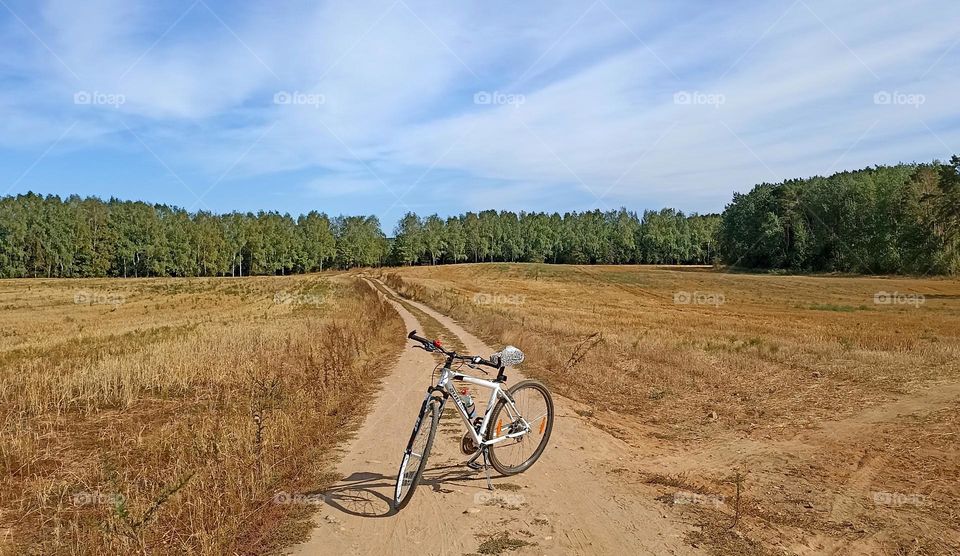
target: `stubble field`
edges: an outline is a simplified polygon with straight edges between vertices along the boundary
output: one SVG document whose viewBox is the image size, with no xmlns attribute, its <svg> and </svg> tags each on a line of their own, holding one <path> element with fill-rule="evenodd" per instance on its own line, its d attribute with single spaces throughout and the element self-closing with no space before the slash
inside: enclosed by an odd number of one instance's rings
<svg viewBox="0 0 960 556">
<path fill-rule="evenodd" d="M 726 274 L 704 268 L 648 267 L 599 267 L 487 264 L 407 268 L 382 272 L 386 282 L 405 295 L 437 308 L 495 344 L 516 344 L 528 354 L 524 372 L 546 381 L 556 391 L 581 403 L 580 417 L 629 443 L 635 451 L 607 470 L 624 481 L 647 484 L 676 517 L 694 521 L 700 530 L 686 541 L 718 553 L 948 554 L 960 552 L 960 282 L 950 279 Z"/>
<path fill-rule="evenodd" d="M 367 285 L 347 275 L 323 275 L 229 279 L 5 280 L 0 288 L 0 554 L 214 554 L 270 552 L 303 536 L 314 504 L 284 493 L 314 492 L 331 484 L 332 449 L 347 436 L 366 410 L 363 394 L 389 366 L 403 341 L 402 321 Z"/>
<path fill-rule="evenodd" d="M 626 442 L 632 451 L 610 461 L 604 472 L 661 507 L 670 519 L 693 525 L 685 543 L 713 553 L 947 554 L 960 552 L 960 281 L 944 279 L 726 274 L 705 268 L 480 264 L 372 270 L 402 295 L 435 307 L 494 345 L 515 344 L 528 354 L 522 372 L 543 380 L 558 394 L 575 401 L 577 418 Z M 388 368 L 403 344 L 403 323 L 381 296 L 353 274 L 227 279 L 9 280 L 0 283 L 0 553 L 266 553 L 302 538 L 316 505 L 303 496 L 333 485 L 334 448 L 346 440 L 367 409 L 363 395 Z M 443 328 L 424 319 L 427 334 L 444 336 Z"/>
</svg>

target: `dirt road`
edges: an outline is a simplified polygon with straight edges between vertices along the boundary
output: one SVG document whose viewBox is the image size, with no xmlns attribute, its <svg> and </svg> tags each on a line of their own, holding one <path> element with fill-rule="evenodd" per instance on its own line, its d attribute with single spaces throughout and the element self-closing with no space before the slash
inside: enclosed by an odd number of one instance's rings
<svg viewBox="0 0 960 556">
<path fill-rule="evenodd" d="M 697 552 L 682 540 L 689 527 L 667 516 L 663 504 L 632 489 L 644 487 L 622 484 L 610 470 L 623 466 L 631 451 L 626 444 L 582 420 L 574 410 L 576 403 L 555 395 L 557 416 L 551 442 L 541 458 L 528 472 L 512 477 L 493 477 L 497 490 L 487 491 L 484 475 L 460 465 L 464 459 L 458 448 L 463 425 L 449 407 L 439 430 L 422 484 L 407 507 L 399 513 L 392 512 L 391 501 L 398 464 L 435 363 L 436 357 L 420 350 L 406 349 L 384 382 L 373 408 L 352 442 L 345 446 L 338 471 L 344 478 L 323 495 L 323 504 L 315 517 L 317 525 L 307 542 L 295 548 L 293 554 L 418 554 L 459 555 L 513 546 L 512 554 L 687 554 Z M 487 355 L 495 351 L 448 318 L 422 304 L 410 303 L 437 320 L 474 353 Z M 408 330 L 423 328 L 408 310 L 394 302 Z M 508 372 L 509 384 L 522 380 L 521 372 Z"/>
</svg>

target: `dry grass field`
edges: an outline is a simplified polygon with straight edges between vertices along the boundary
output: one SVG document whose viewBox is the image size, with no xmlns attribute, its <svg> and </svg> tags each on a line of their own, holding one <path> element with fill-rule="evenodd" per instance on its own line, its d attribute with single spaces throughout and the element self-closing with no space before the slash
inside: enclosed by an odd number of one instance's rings
<svg viewBox="0 0 960 556">
<path fill-rule="evenodd" d="M 43 554 L 195 553 L 200 554 L 265 553 L 303 535 L 312 506 L 309 500 L 277 500 L 277 493 L 318 491 L 328 485 L 332 448 L 346 437 L 365 411 L 362 379 L 376 381 L 403 344 L 403 325 L 396 313 L 362 282 L 346 275 L 321 275 L 232 279 L 0 280 L 0 553 Z"/>
<path fill-rule="evenodd" d="M 672 517 L 698 525 L 685 542 L 715 553 L 952 554 L 960 550 L 960 281 L 945 279 L 725 274 L 704 268 L 616 267 L 486 264 L 389 269 L 376 272 L 395 290 L 453 317 L 494 345 L 517 344 L 528 354 L 522 370 L 575 402 L 579 418 L 627 442 L 633 451 L 609 462 L 608 475 L 643 487 Z M 0 554 L 270 553 L 305 535 L 315 503 L 302 493 L 321 492 L 337 478 L 330 471 L 336 445 L 346 439 L 365 411 L 364 380 L 380 377 L 401 348 L 405 331 L 397 314 L 374 290 L 351 274 L 228 279 L 0 280 Z M 458 344 L 437 321 L 379 287 L 381 292 L 415 312 L 427 334 Z"/>
<path fill-rule="evenodd" d="M 960 554 L 960 282 L 951 279 L 727 274 L 703 268 L 570 266 L 485 264 L 383 270 L 384 280 L 403 295 L 429 304 L 495 344 L 515 343 L 528 354 L 523 371 L 545 381 L 556 391 L 581 403 L 580 416 L 628 442 L 636 451 L 613 463 L 608 471 L 626 481 L 650 484 L 670 510 L 701 525 L 703 532 L 686 540 L 717 553 Z"/>
</svg>

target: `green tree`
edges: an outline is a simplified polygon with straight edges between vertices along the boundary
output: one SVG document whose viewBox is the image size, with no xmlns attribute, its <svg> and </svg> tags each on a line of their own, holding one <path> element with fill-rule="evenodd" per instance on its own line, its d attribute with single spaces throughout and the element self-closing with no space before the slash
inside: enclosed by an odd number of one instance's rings
<svg viewBox="0 0 960 556">
<path fill-rule="evenodd" d="M 466 234 L 461 219 L 457 217 L 448 217 L 445 223 L 444 234 L 445 238 L 446 250 L 445 254 L 449 262 L 456 263 L 465 260 L 467 256 L 466 249 Z"/>
<path fill-rule="evenodd" d="M 394 231 L 395 239 L 393 245 L 394 257 L 400 264 L 407 265 L 417 263 L 425 250 L 424 245 L 424 238 L 423 225 L 419 217 L 412 212 L 408 212 L 398 223 Z"/>
<path fill-rule="evenodd" d="M 323 271 L 324 262 L 332 260 L 336 254 L 335 240 L 329 219 L 326 214 L 311 211 L 307 215 L 303 215 L 298 218 L 297 227 L 300 234 L 300 243 L 302 247 L 298 259 L 298 267 L 301 272 L 311 272 L 317 270 Z"/>
<path fill-rule="evenodd" d="M 444 223 L 435 213 L 427 217 L 423 226 L 423 246 L 425 255 L 430 259 L 432 265 L 436 265 L 439 258 L 443 255 L 446 245 L 444 234 L 445 230 Z"/>
</svg>

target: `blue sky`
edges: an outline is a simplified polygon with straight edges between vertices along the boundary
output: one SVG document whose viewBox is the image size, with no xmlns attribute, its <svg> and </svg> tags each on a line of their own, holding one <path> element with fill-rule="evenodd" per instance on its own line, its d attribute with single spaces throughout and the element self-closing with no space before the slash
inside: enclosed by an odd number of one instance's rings
<svg viewBox="0 0 960 556">
<path fill-rule="evenodd" d="M 486 208 L 555 211 L 672 206 L 688 212 L 721 211 L 734 191 L 746 191 L 755 183 L 901 161 L 927 161 L 960 152 L 960 17 L 953 2 L 782 1 L 764 2 L 589 2 L 467 2 L 396 0 L 344 2 L 269 2 L 92 0 L 0 1 L 0 192 L 73 193 L 144 200 L 218 212 L 257 210 L 377 214 L 387 230 L 408 210 L 445 215 Z"/>
</svg>

